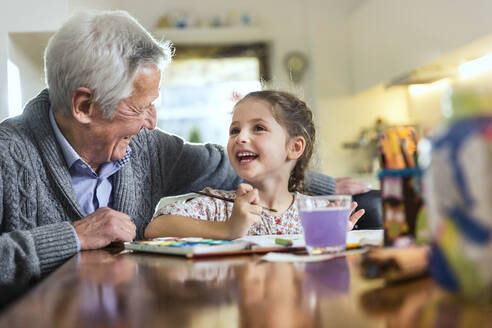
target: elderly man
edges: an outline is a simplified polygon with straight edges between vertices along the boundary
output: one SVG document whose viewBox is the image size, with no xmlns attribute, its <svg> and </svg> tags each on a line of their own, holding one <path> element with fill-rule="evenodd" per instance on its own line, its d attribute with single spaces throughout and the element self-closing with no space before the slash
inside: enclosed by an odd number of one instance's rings
<svg viewBox="0 0 492 328">
<path fill-rule="evenodd" d="M 16 286 L 16 292 L 57 267 L 80 250 L 101 248 L 115 241 L 131 241 L 136 237 L 140 239 L 157 203 L 161 197 L 199 190 L 207 186 L 223 189 L 236 189 L 240 179 L 231 168 L 222 147 L 210 144 L 202 145 L 185 143 L 181 138 L 156 130 L 156 111 L 153 103 L 158 96 L 162 69 L 170 61 L 171 52 L 169 43 L 159 43 L 136 21 L 125 12 L 102 12 L 98 13 L 80 13 L 70 18 L 50 40 L 45 53 L 45 69 L 48 88 L 27 104 L 22 115 L 0 123 L 0 233 L 0 286 L 12 293 L 9 287 Z M 318 193 L 335 193 L 335 180 L 329 177 L 311 172 L 311 191 Z M 343 186 L 351 186 L 345 180 Z"/>
</svg>

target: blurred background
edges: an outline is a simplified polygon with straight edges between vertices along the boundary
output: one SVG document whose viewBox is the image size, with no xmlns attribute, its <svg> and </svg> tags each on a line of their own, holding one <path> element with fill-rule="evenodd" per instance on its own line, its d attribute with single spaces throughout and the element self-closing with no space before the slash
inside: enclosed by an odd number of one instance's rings
<svg viewBox="0 0 492 328">
<path fill-rule="evenodd" d="M 249 91 L 270 88 L 289 91 L 306 100 L 315 112 L 318 130 L 317 158 L 313 164 L 316 169 L 335 176 L 350 175 L 376 184 L 375 173 L 378 169 L 377 141 L 379 132 L 387 126 L 412 125 L 424 136 L 446 118 L 441 105 L 442 97 L 451 85 L 460 84 L 483 86 L 492 83 L 490 77 L 492 65 L 492 2 L 488 0 L 451 1 L 445 0 L 391 0 L 261 0 L 237 1 L 211 0 L 139 0 L 52 0 L 46 1 L 18 0 L 3 2 L 0 16 L 0 120 L 20 113 L 25 103 L 44 89 L 43 51 L 50 36 L 73 11 L 81 9 L 121 9 L 129 12 L 158 39 L 171 40 L 176 48 L 175 60 L 163 74 L 162 91 L 158 104 L 159 127 L 194 142 L 226 143 L 231 110 L 236 100 Z"/>
</svg>

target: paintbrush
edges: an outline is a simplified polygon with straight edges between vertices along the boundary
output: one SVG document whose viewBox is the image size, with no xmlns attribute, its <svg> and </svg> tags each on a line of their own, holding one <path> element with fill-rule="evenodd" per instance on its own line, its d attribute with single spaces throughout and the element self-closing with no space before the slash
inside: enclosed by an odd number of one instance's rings
<svg viewBox="0 0 492 328">
<path fill-rule="evenodd" d="M 229 202 L 234 202 L 235 200 L 236 199 L 228 198 L 224 197 L 208 193 L 199 191 L 195 191 L 194 193 L 210 197 L 223 200 Z M 262 206 L 263 209 L 273 212 L 277 212 L 277 210 L 275 209 Z"/>
</svg>

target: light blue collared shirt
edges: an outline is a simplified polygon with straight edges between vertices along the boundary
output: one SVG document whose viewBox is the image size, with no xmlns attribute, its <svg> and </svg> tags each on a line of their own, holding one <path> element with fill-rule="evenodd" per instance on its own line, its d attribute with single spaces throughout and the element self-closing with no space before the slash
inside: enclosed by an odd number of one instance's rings
<svg viewBox="0 0 492 328">
<path fill-rule="evenodd" d="M 92 168 L 79 156 L 61 132 L 55 120 L 53 112 L 53 108 L 50 108 L 49 115 L 50 121 L 57 140 L 61 148 L 71 177 L 74 190 L 79 203 L 85 215 L 89 215 L 97 209 L 101 207 L 111 207 L 113 182 L 113 175 L 123 167 L 130 159 L 131 148 L 127 147 L 125 156 L 120 160 L 102 164 L 98 173 L 94 172 Z"/>
</svg>

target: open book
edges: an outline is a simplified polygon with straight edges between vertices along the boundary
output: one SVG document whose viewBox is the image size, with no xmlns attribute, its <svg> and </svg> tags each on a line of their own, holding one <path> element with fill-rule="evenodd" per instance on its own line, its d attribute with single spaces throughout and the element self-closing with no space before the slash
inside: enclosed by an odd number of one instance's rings
<svg viewBox="0 0 492 328">
<path fill-rule="evenodd" d="M 219 240 L 200 238 L 193 238 L 165 237 L 148 240 L 129 242 L 125 243 L 125 248 L 137 251 L 168 254 L 184 256 L 188 258 L 195 258 L 215 256 L 236 255 L 254 253 L 281 252 L 286 252 L 301 251 L 305 249 L 305 242 L 302 234 L 294 235 L 277 235 L 247 236 L 233 240 Z M 383 230 L 360 230 L 358 231 L 350 231 L 347 235 L 347 248 L 353 248 L 368 245 L 382 245 L 383 237 Z M 290 241 L 291 245 L 286 245 L 285 241 Z"/>
</svg>

